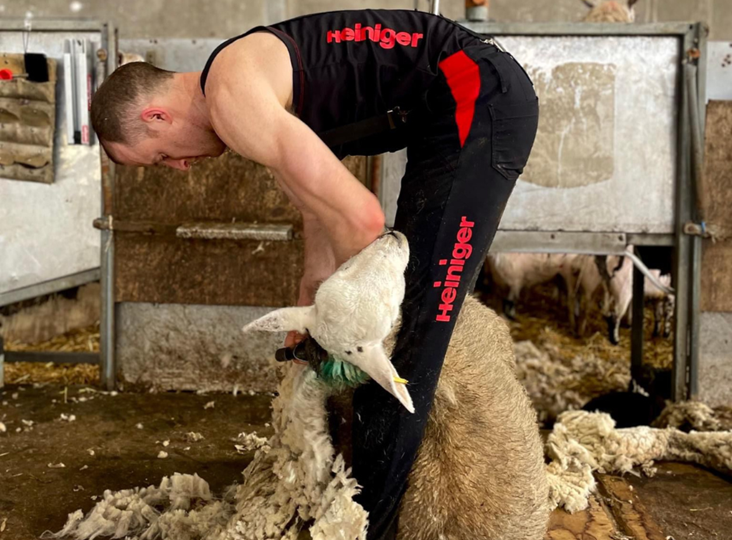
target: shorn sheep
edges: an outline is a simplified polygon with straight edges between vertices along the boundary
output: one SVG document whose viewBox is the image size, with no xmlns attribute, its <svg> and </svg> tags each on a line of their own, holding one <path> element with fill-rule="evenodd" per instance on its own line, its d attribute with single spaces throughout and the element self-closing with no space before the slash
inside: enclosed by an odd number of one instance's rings
<svg viewBox="0 0 732 540">
<path fill-rule="evenodd" d="M 409 485 L 400 509 L 398 538 L 414 539 L 467 538 L 505 539 L 541 539 L 545 531 L 548 516 L 547 491 L 542 452 L 535 413 L 525 391 L 517 379 L 511 339 L 506 325 L 497 315 L 472 298 L 467 298 L 462 309 L 448 349 L 423 443 L 409 478 Z M 398 299 L 395 312 L 391 309 L 397 296 L 403 295 L 403 273 L 408 257 L 408 245 L 402 234 L 392 233 L 357 256 L 320 288 L 309 316 L 302 320 L 303 311 L 287 307 L 250 324 L 250 329 L 309 331 L 310 335 L 332 355 L 357 365 L 409 409 L 412 401 L 394 389 L 395 370 L 385 368 L 398 330 Z M 347 437 L 340 438 L 338 450 L 348 456 Z M 393 250 L 395 246 L 403 251 L 402 255 L 380 256 L 382 251 Z M 376 323 L 385 319 L 390 322 L 386 332 Z M 386 313 L 375 313 L 376 306 L 385 306 Z M 396 262 L 395 267 L 387 268 L 389 259 Z M 344 418 L 351 406 L 346 400 Z"/>
</svg>

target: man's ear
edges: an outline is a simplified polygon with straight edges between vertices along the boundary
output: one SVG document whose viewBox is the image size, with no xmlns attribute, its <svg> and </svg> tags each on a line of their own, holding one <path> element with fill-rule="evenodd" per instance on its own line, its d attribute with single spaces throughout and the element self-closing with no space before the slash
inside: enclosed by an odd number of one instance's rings
<svg viewBox="0 0 732 540">
<path fill-rule="evenodd" d="M 142 121 L 146 123 L 163 122 L 168 123 L 168 124 L 172 123 L 172 116 L 165 109 L 158 107 L 148 107 L 142 111 L 140 116 Z"/>
<path fill-rule="evenodd" d="M 313 326 L 315 322 L 315 306 L 308 306 L 306 307 L 291 307 L 275 310 L 246 325 L 242 330 L 245 333 L 256 331 L 277 332 L 294 330 L 300 333 L 306 333 L 308 328 Z"/>
</svg>

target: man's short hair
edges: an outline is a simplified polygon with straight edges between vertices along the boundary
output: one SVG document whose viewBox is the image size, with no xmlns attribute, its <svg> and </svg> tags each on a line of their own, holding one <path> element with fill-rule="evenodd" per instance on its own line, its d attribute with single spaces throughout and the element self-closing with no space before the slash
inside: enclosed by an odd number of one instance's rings
<svg viewBox="0 0 732 540">
<path fill-rule="evenodd" d="M 160 69 L 146 62 L 134 62 L 124 65 L 115 70 L 105 81 L 96 92 L 92 101 L 91 110 L 91 120 L 93 128 L 97 135 L 102 141 L 126 144 L 135 142 L 148 132 L 145 125 L 138 121 L 135 109 L 139 105 L 142 98 L 148 96 L 157 91 L 172 79 L 174 73 Z"/>
</svg>

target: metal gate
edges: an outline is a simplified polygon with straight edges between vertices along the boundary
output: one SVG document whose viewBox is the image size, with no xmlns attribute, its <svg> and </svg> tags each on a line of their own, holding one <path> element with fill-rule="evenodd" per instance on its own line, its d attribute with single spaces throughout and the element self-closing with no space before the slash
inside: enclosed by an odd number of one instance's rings
<svg viewBox="0 0 732 540">
<path fill-rule="evenodd" d="M 531 159 L 510 200 L 491 250 L 623 254 L 627 246 L 672 246 L 674 251 L 673 283 L 676 293 L 673 396 L 680 400 L 697 393 L 700 261 L 701 239 L 698 235 L 695 189 L 700 185 L 705 84 L 706 32 L 701 24 L 679 23 L 641 25 L 578 23 L 463 23 L 475 32 L 494 37 L 522 63 L 534 82 L 541 108 L 539 130 Z M 380 197 L 389 217 L 395 213 L 400 180 L 407 162 L 405 151 L 384 156 Z M 636 316 L 633 333 L 632 366 L 635 374 L 642 363 L 642 322 Z M 634 295 L 634 309 L 642 311 L 643 291 Z M 636 270 L 635 284 L 644 282 Z"/>
</svg>

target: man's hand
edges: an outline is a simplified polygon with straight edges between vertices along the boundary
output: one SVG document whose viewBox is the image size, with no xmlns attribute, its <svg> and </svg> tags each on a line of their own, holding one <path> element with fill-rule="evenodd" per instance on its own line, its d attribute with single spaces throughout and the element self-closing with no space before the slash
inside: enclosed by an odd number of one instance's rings
<svg viewBox="0 0 732 540">
<path fill-rule="evenodd" d="M 289 348 L 293 348 L 307 337 L 307 335 L 299 333 L 295 331 L 290 331 L 287 335 L 284 344 L 285 347 Z"/>
<path fill-rule="evenodd" d="M 313 304 L 315 295 L 319 282 L 314 282 L 306 276 L 301 279 L 299 296 L 297 306 L 309 306 Z M 290 331 L 287 335 L 284 344 L 285 347 L 292 348 L 307 337 L 307 334 L 302 334 L 295 331 Z"/>
</svg>

